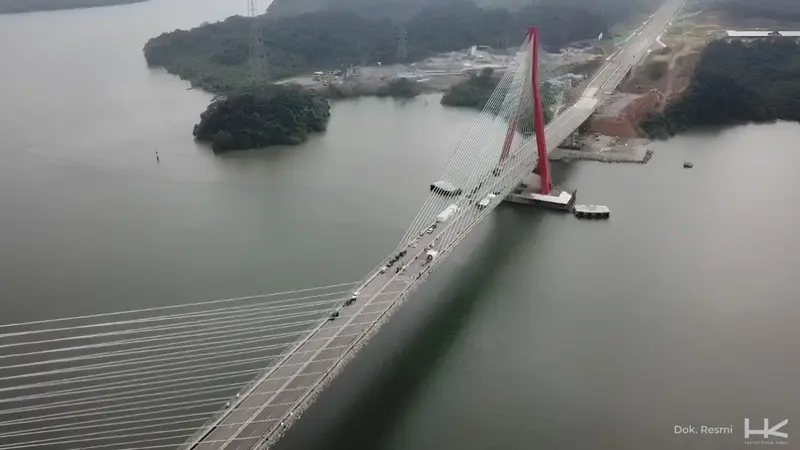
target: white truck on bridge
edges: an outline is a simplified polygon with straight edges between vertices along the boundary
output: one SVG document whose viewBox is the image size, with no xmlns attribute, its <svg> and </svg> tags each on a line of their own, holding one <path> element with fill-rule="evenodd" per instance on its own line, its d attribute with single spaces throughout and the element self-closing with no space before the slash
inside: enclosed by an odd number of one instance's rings
<svg viewBox="0 0 800 450">
<path fill-rule="evenodd" d="M 436 221 L 440 223 L 445 222 L 454 214 L 458 211 L 458 206 L 455 204 L 451 204 L 446 208 L 437 216 Z"/>
<path fill-rule="evenodd" d="M 488 206 L 491 202 L 497 195 L 493 193 L 489 193 L 486 197 L 481 200 L 477 205 L 480 209 L 482 209 Z"/>
</svg>

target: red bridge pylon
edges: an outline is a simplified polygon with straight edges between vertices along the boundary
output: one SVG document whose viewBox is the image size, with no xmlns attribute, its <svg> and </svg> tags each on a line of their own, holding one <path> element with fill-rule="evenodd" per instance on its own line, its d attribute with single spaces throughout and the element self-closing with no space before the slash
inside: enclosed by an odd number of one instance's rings
<svg viewBox="0 0 800 450">
<path fill-rule="evenodd" d="M 531 78 L 533 98 L 534 128 L 536 135 L 538 158 L 538 170 L 541 183 L 541 194 L 549 194 L 552 189 L 552 185 L 548 159 L 545 132 L 545 127 L 542 109 L 538 71 L 539 63 L 538 51 L 539 49 L 539 28 L 534 26 L 528 28 L 528 38 L 530 43 L 531 59 Z"/>
<path fill-rule="evenodd" d="M 538 158 L 538 172 L 541 182 L 541 193 L 546 195 L 551 192 L 552 186 L 547 153 L 546 139 L 544 129 L 544 123 L 539 86 L 538 73 L 539 60 L 538 56 L 539 38 L 539 32 L 538 27 L 533 26 L 528 28 L 527 38 L 530 44 L 529 47 L 531 66 L 531 82 L 533 103 L 534 125 L 534 130 L 536 135 Z M 509 123 L 507 132 L 502 149 L 500 160 L 501 165 L 508 156 L 515 134 L 520 111 L 522 111 L 521 104 L 518 104 L 516 113 L 511 119 Z"/>
</svg>

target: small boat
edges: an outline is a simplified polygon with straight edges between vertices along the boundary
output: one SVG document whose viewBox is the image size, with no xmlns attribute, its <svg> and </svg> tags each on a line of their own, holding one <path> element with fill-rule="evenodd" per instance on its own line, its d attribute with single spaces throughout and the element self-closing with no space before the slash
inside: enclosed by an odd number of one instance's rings
<svg viewBox="0 0 800 450">
<path fill-rule="evenodd" d="M 691 168 L 693 167 L 693 163 L 686 161 L 688 162 L 684 162 L 683 165 L 684 168 Z"/>
</svg>

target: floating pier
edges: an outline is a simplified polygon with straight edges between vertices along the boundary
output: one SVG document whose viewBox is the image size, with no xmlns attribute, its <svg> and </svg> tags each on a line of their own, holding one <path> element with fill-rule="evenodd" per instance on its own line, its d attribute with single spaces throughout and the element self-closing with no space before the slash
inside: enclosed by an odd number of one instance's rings
<svg viewBox="0 0 800 450">
<path fill-rule="evenodd" d="M 553 190 L 550 194 L 544 195 L 536 192 L 528 191 L 522 188 L 512 193 L 504 200 L 509 202 L 521 204 L 536 205 L 551 209 L 565 211 L 570 211 L 574 205 L 576 190 L 571 192 L 558 190 Z"/>
<path fill-rule="evenodd" d="M 600 205 L 576 205 L 573 209 L 573 213 L 579 218 L 602 219 L 606 219 L 610 217 L 610 210 L 608 207 Z"/>
<path fill-rule="evenodd" d="M 560 148 L 552 152 L 548 160 L 568 163 L 577 160 L 582 160 L 595 161 L 607 163 L 632 163 L 645 164 L 652 158 L 653 150 L 645 149 L 640 152 L 630 153 L 616 152 L 614 151 L 602 152 L 580 151 Z"/>
<path fill-rule="evenodd" d="M 515 190 L 510 193 L 503 201 L 520 204 L 534 205 L 556 210 L 571 212 L 575 201 L 577 190 L 570 191 L 566 191 L 562 189 L 554 188 L 547 194 L 542 194 L 539 187 L 540 181 L 538 176 L 534 172 L 525 177 Z"/>
<path fill-rule="evenodd" d="M 569 211 L 574 203 L 575 199 L 575 190 L 571 193 L 566 191 L 557 191 L 555 190 L 548 195 L 534 193 L 530 193 L 529 196 L 533 203 L 550 209 Z"/>
</svg>

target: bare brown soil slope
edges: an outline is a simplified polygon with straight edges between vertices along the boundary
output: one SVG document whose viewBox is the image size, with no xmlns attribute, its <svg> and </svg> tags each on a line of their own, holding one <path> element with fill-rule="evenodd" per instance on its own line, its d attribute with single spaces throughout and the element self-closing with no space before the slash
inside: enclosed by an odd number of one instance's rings
<svg viewBox="0 0 800 450">
<path fill-rule="evenodd" d="M 590 130 L 595 133 L 626 138 L 636 137 L 638 133 L 638 124 L 651 113 L 663 110 L 667 103 L 681 95 L 687 88 L 701 51 L 713 37 L 718 27 L 714 18 L 698 17 L 691 27 L 675 27 L 661 39 L 667 47 L 654 50 L 645 62 L 634 70 L 619 88 L 619 93 L 613 95 L 605 106 L 594 115 L 590 123 Z M 652 70 L 655 65 L 667 66 L 665 70 Z"/>
</svg>

